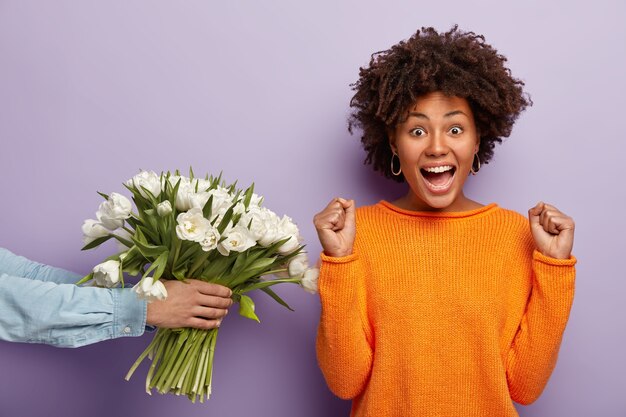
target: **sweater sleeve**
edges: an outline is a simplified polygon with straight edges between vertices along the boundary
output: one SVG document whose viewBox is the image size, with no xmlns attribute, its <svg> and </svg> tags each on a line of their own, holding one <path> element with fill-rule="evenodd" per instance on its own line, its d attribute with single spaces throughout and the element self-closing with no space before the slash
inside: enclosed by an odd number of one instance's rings
<svg viewBox="0 0 626 417">
<path fill-rule="evenodd" d="M 317 354 L 319 363 L 329 388 L 340 398 L 351 399 L 357 396 L 364 390 L 371 372 L 373 360 L 373 334 L 367 317 L 365 284 L 366 276 L 362 261 L 356 253 L 339 259 L 322 255 L 319 282 L 319 290 L 321 301 L 321 317 L 317 339 Z"/>
<path fill-rule="evenodd" d="M 533 281 L 531 293 L 522 319 L 508 355 L 507 372 L 507 380 L 511 397 L 516 402 L 526 405 L 536 400 L 543 390 L 555 366 L 560 345 L 574 297 L 575 266 L 576 258 L 563 260 L 547 257 L 535 250 L 533 254 Z"/>
</svg>

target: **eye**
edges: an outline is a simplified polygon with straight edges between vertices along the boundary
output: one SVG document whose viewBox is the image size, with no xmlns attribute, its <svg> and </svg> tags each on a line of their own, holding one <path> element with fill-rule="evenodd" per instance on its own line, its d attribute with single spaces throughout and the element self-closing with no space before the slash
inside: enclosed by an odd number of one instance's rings
<svg viewBox="0 0 626 417">
<path fill-rule="evenodd" d="M 460 135 L 462 132 L 463 134 L 463 129 L 461 127 L 457 126 L 454 126 L 450 128 L 449 131 L 452 135 Z"/>
<path fill-rule="evenodd" d="M 409 134 L 413 136 L 420 137 L 426 134 L 425 130 L 422 128 L 418 128 L 420 127 L 412 129 L 409 132 Z"/>
</svg>

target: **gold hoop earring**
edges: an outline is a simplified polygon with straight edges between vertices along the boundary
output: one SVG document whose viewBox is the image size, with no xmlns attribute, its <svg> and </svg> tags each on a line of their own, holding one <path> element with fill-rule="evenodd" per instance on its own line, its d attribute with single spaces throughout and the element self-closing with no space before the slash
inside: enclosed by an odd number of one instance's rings
<svg viewBox="0 0 626 417">
<path fill-rule="evenodd" d="M 394 159 L 397 158 L 398 158 L 398 165 L 400 165 L 400 161 L 398 155 L 394 152 L 392 152 L 391 164 L 390 165 L 391 173 L 395 176 L 399 176 L 402 172 L 401 166 L 399 166 L 399 168 L 396 172 L 394 169 Z"/>
<path fill-rule="evenodd" d="M 474 155 L 474 160 L 473 158 L 472 165 L 470 171 L 470 172 L 472 175 L 476 175 L 479 171 L 481 167 L 481 162 L 477 152 Z M 475 164 L 476 166 L 477 166 L 475 170 L 474 168 Z M 477 161 L 477 164 L 474 163 Z"/>
</svg>

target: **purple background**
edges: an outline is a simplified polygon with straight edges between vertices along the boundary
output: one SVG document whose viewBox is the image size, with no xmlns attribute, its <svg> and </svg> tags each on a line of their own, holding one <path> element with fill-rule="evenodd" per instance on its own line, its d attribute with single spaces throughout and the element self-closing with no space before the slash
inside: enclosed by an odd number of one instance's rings
<svg viewBox="0 0 626 417">
<path fill-rule="evenodd" d="M 555 204 L 577 220 L 575 254 L 579 257 L 577 295 L 557 367 L 542 397 L 532 406 L 519 408 L 522 416 L 626 416 L 625 277 L 620 263 L 625 247 L 624 127 L 626 8 L 624 1 L 573 2 L 569 1 L 402 2 L 182 1 L 0 1 L 0 245 L 32 259 L 85 273 L 115 247 L 81 253 L 81 221 L 93 216 L 100 199 L 96 192 L 124 191 L 120 184 L 143 168 L 158 171 L 193 166 L 197 173 L 224 171 L 226 178 L 246 185 L 254 181 L 269 207 L 296 219 L 313 255 L 320 250 L 310 218 L 336 194 L 356 199 L 360 205 L 393 198 L 404 191 L 362 166 L 363 153 L 346 129 L 350 85 L 372 52 L 385 49 L 426 24 L 445 30 L 455 23 L 482 34 L 508 58 L 514 74 L 525 81 L 535 103 L 520 119 L 511 138 L 496 150 L 495 160 L 468 182 L 467 195 L 484 203 L 493 201 L 523 213 L 541 198 Z M 262 294 L 256 296 L 261 325 L 230 314 L 220 333 L 214 378 L 214 396 L 207 405 L 193 405 L 183 398 L 143 394 L 144 367 L 129 383 L 122 376 L 152 337 L 120 339 L 74 350 L 0 342 L 0 416 L 111 416 L 115 415 L 186 416 L 346 416 L 350 405 L 330 394 L 316 365 L 314 342 L 319 310 L 317 298 L 289 285 L 277 290 L 297 311 L 291 314 Z"/>
</svg>

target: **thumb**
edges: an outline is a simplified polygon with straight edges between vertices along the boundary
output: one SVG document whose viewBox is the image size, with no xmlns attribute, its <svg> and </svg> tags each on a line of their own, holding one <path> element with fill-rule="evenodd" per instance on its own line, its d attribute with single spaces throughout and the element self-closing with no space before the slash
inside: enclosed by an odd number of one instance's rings
<svg viewBox="0 0 626 417">
<path fill-rule="evenodd" d="M 355 201 L 353 200 L 344 200 L 342 203 L 343 206 L 346 214 L 346 218 L 345 219 L 346 223 L 353 225 L 355 222 Z"/>
<path fill-rule="evenodd" d="M 529 221 L 532 227 L 533 226 L 539 223 L 540 219 L 539 216 L 543 210 L 544 208 L 544 203 L 542 202 L 538 202 L 535 206 L 529 209 L 528 212 Z"/>
</svg>

